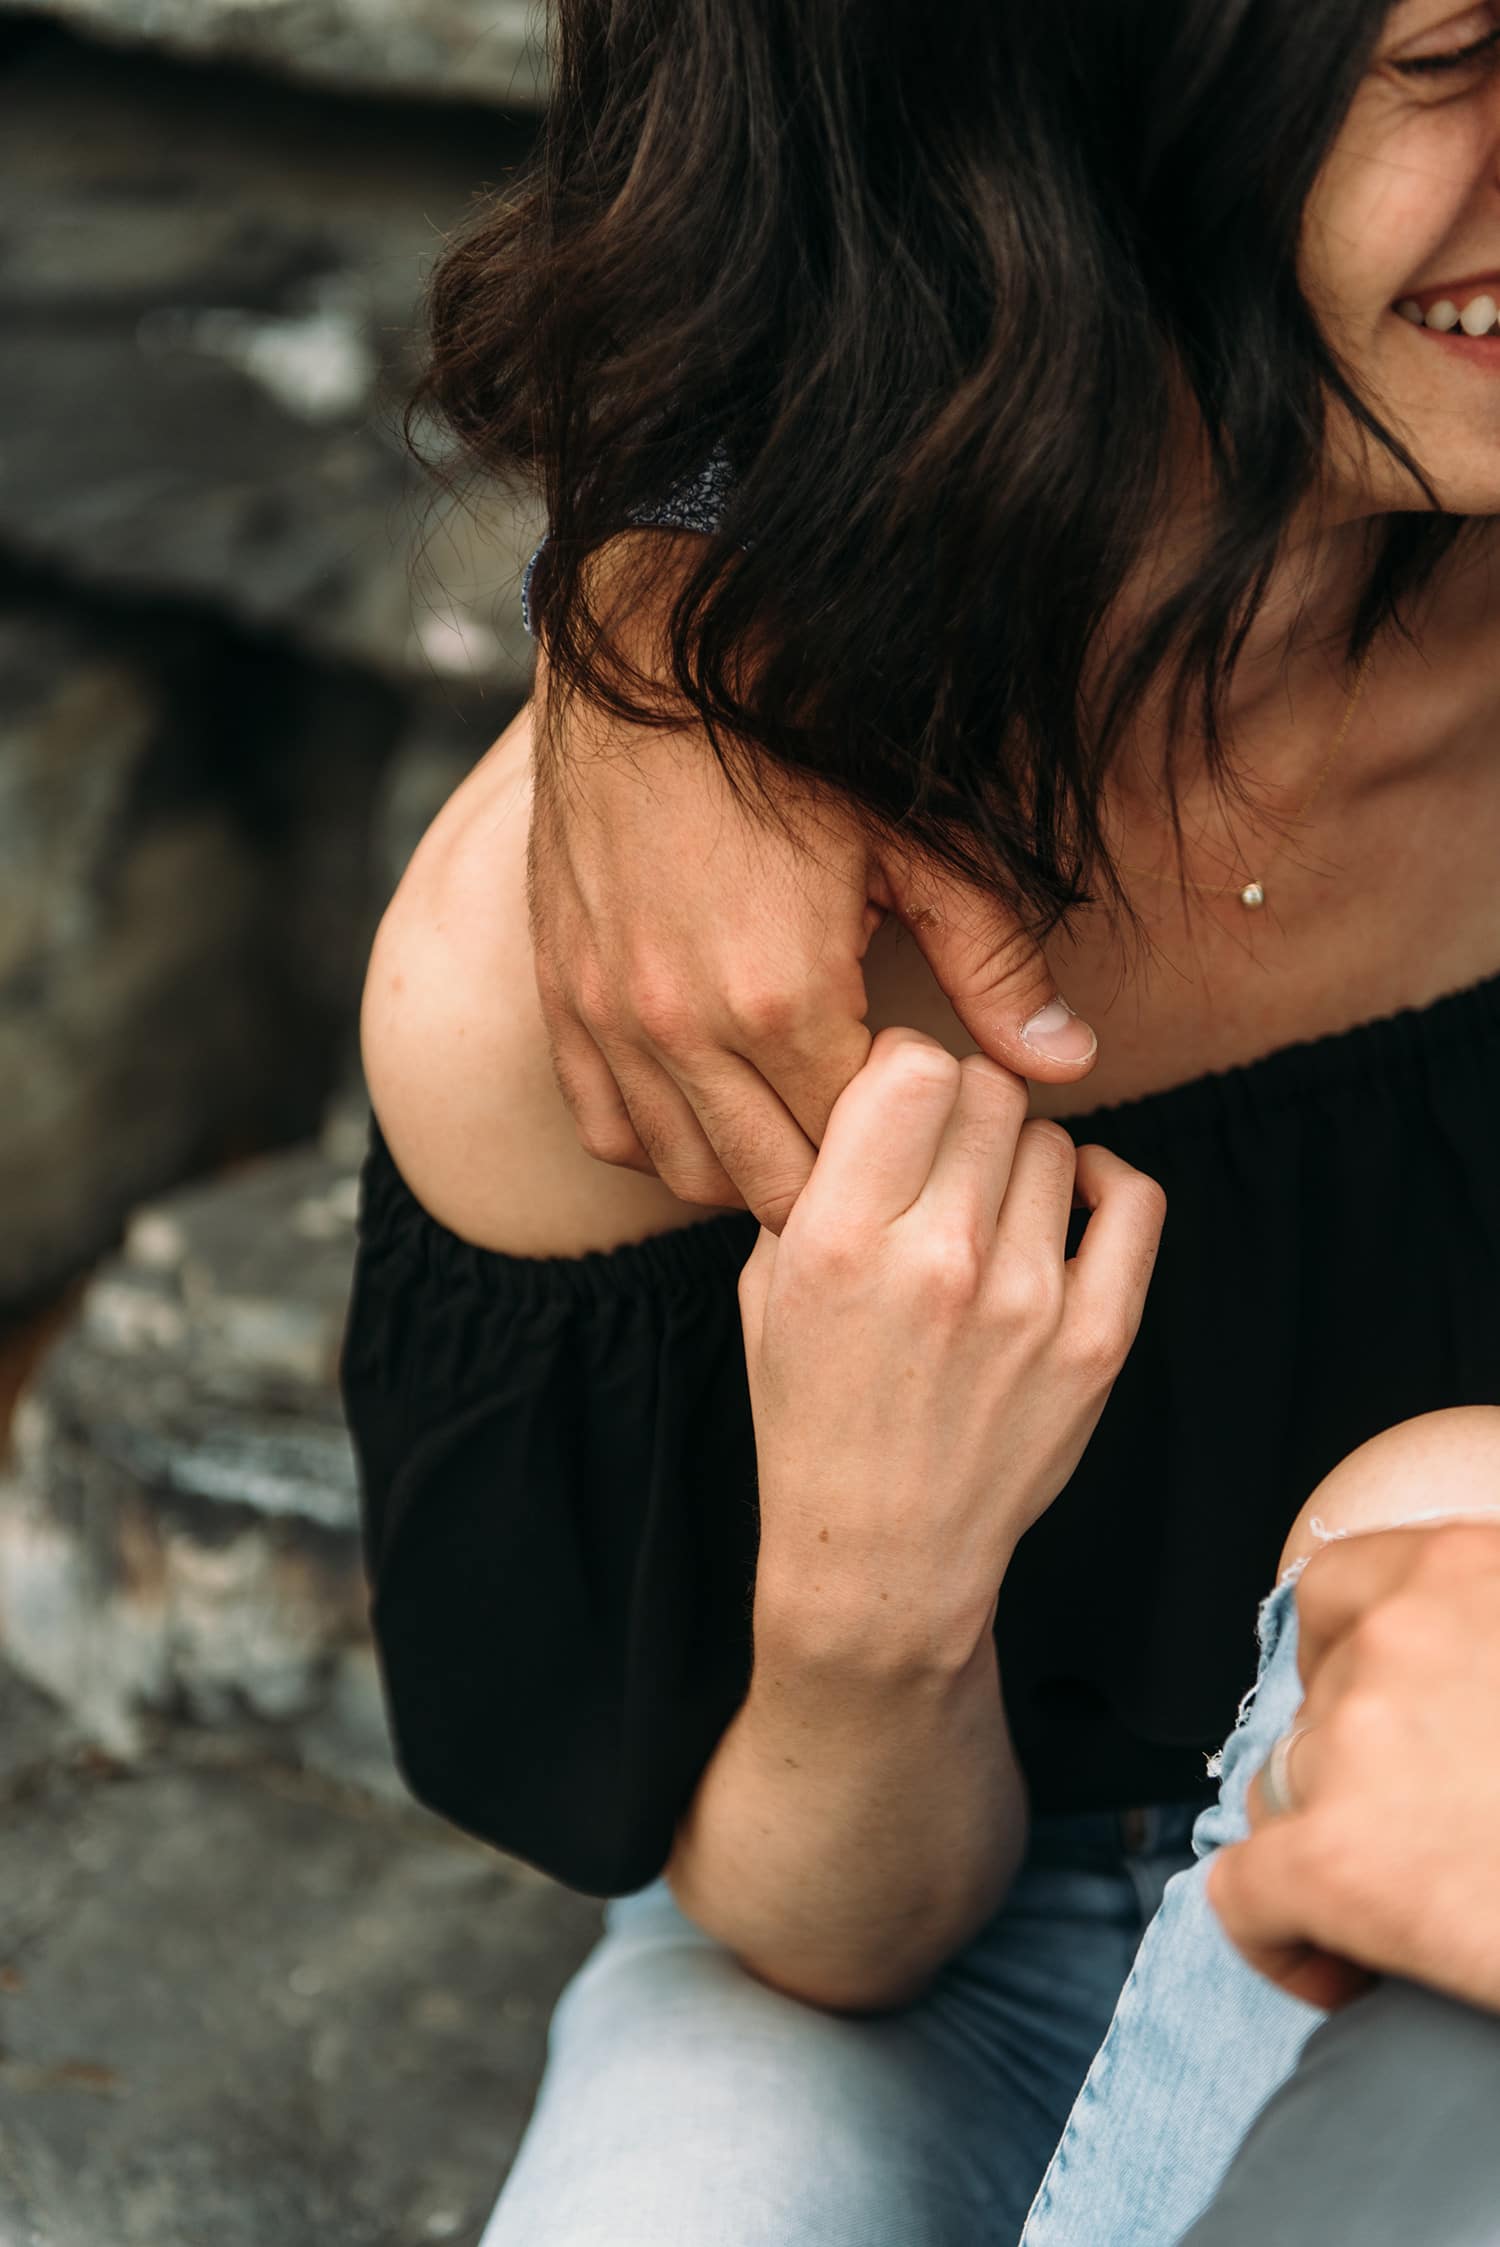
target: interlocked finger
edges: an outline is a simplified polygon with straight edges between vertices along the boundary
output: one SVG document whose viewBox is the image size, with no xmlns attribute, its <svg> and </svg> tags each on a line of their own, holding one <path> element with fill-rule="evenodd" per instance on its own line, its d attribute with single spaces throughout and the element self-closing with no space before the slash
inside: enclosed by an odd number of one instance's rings
<svg viewBox="0 0 1500 2247">
<path fill-rule="evenodd" d="M 654 1176 L 657 1168 L 638 1134 L 611 1069 L 589 1033 L 574 1016 L 560 1016 L 549 1021 L 548 1030 L 553 1069 L 559 1087 L 571 1111 L 580 1146 L 594 1159 Z"/>
<path fill-rule="evenodd" d="M 724 1208 L 744 1208 L 746 1202 L 720 1162 L 691 1105 L 668 1071 L 649 1055 L 634 1046 L 612 1045 L 599 1048 L 610 1070 L 634 1130 L 650 1158 L 654 1171 L 680 1200 L 691 1204 Z"/>
</svg>

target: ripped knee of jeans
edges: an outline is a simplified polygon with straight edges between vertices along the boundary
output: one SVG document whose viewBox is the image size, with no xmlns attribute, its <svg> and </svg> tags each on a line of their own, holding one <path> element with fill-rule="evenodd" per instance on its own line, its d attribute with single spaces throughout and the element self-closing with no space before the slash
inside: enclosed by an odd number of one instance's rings
<svg viewBox="0 0 1500 2247">
<path fill-rule="evenodd" d="M 1394 1515 L 1381 1521 L 1341 1527 L 1330 1527 L 1318 1514 L 1310 1515 L 1303 1525 L 1319 1546 L 1361 1535 L 1375 1535 L 1387 1530 L 1470 1520 L 1500 1520 L 1500 1503 L 1492 1506 L 1474 1505 L 1456 1508 L 1451 1505 L 1426 1508 Z M 1297 1580 L 1313 1555 L 1306 1552 L 1288 1563 L 1277 1578 L 1277 1588 Z"/>
<path fill-rule="evenodd" d="M 1242 1733 L 1265 1676 L 1273 1650 L 1267 1643 L 1273 1636 L 1276 1648 L 1286 1636 L 1285 1609 L 1295 1601 L 1294 1586 L 1319 1548 L 1353 1537 L 1379 1534 L 1383 1530 L 1479 1519 L 1500 1520 L 1500 1505 L 1455 1507 L 1450 1505 L 1409 1510 L 1380 1522 L 1341 1526 L 1331 1525 L 1318 1514 L 1309 1515 L 1302 1526 L 1315 1541 L 1313 1551 L 1298 1555 L 1280 1571 L 1273 1590 L 1261 1603 L 1256 1628 L 1263 1652 L 1260 1671 L 1240 1701 L 1231 1736 Z M 1223 1778 L 1224 1746 L 1204 1760 L 1207 1777 Z"/>
</svg>

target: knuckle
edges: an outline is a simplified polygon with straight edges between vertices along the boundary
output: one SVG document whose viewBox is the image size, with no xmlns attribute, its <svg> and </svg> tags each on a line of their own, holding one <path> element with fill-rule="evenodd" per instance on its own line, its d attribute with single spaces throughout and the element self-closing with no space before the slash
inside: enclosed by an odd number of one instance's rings
<svg viewBox="0 0 1500 2247">
<path fill-rule="evenodd" d="M 740 1187 L 740 1195 L 746 1206 L 753 1210 L 761 1224 L 770 1232 L 778 1236 L 783 1232 L 798 1202 L 805 1179 L 795 1184 L 766 1189 Z"/>
<path fill-rule="evenodd" d="M 1159 1229 L 1166 1216 L 1168 1204 L 1165 1191 L 1158 1181 L 1143 1172 L 1135 1172 L 1129 1183 L 1129 1192 L 1143 1224 L 1151 1224 Z"/>
<path fill-rule="evenodd" d="M 1045 1258 L 1010 1252 L 998 1259 L 991 1298 L 994 1315 L 1006 1327 L 1055 1324 L 1061 1308 L 1063 1293 L 1062 1275 Z"/>
<path fill-rule="evenodd" d="M 1285 1840 L 1289 1856 L 1288 1873 L 1297 1890 L 1326 1914 L 1331 1910 L 1340 1920 L 1364 1916 L 1360 1906 L 1370 1883 L 1369 1853 L 1351 1831 L 1343 1807 L 1336 1801 L 1325 1806 L 1311 1806 L 1287 1825 Z"/>
<path fill-rule="evenodd" d="M 961 1059 L 959 1065 L 962 1078 L 967 1081 L 982 1083 L 992 1088 L 992 1098 L 1023 1110 L 1029 1105 L 1030 1089 L 1028 1080 L 985 1054 L 966 1054 Z M 1067 1137 L 1061 1124 L 1050 1124 L 1051 1129 Z M 1047 1123 L 1048 1119 L 1034 1119 L 1038 1124 Z"/>
<path fill-rule="evenodd" d="M 1106 1314 L 1096 1312 L 1086 1317 L 1075 1318 L 1065 1329 L 1061 1344 L 1064 1361 L 1075 1377 L 1089 1387 L 1109 1385 L 1116 1378 L 1128 1352 L 1133 1336 L 1126 1323 Z"/>
<path fill-rule="evenodd" d="M 804 1021 L 805 1005 L 803 996 L 797 989 L 763 984 L 731 993 L 727 1002 L 729 1020 L 735 1032 L 746 1041 L 759 1044 L 788 1039 L 799 1031 Z"/>
<path fill-rule="evenodd" d="M 1001 910 L 961 910 L 956 920 L 939 905 L 929 904 L 924 915 L 928 925 L 950 922 L 965 963 L 969 985 L 987 998 L 1029 989 L 1034 985 L 1046 984 L 1049 995 L 1053 987 L 1034 938 L 1015 917 Z"/>
<path fill-rule="evenodd" d="M 1394 1670 L 1426 1665 L 1436 1650 L 1433 1619 L 1410 1597 L 1396 1596 L 1374 1602 L 1353 1626 L 1348 1636 L 1356 1674 L 1366 1670 L 1378 1676 Z"/>
<path fill-rule="evenodd" d="M 632 1128 L 626 1122 L 592 1117 L 575 1118 L 575 1129 L 579 1144 L 585 1154 L 602 1163 L 619 1167 L 651 1167 Z"/>
<path fill-rule="evenodd" d="M 1358 1767 L 1372 1756 L 1383 1759 L 1390 1744 L 1395 1714 L 1389 1694 L 1370 1683 L 1356 1683 L 1347 1688 L 1323 1721 L 1327 1724 L 1327 1745 L 1330 1756 L 1339 1763 Z"/>
<path fill-rule="evenodd" d="M 978 1242 L 970 1235 L 950 1229 L 935 1229 L 923 1236 L 912 1258 L 920 1295 L 926 1303 L 963 1310 L 976 1303 L 985 1277 L 985 1259 Z"/>
<path fill-rule="evenodd" d="M 898 1092 L 923 1097 L 937 1090 L 956 1095 L 961 1082 L 961 1069 L 957 1059 L 938 1045 L 908 1042 L 889 1049 L 889 1059 L 886 1064 L 892 1084 Z"/>
<path fill-rule="evenodd" d="M 1158 1231 L 1168 1209 L 1168 1199 L 1164 1189 L 1154 1177 L 1127 1164 L 1111 1150 L 1092 1140 L 1077 1145 L 1076 1153 L 1092 1172 L 1103 1172 L 1104 1190 L 1111 1198 L 1122 1202 L 1127 1212 L 1136 1217 L 1142 1225 L 1154 1225 Z"/>
<path fill-rule="evenodd" d="M 751 1160 L 741 1161 L 717 1149 L 724 1171 L 724 1183 L 728 1193 L 720 1199 L 739 1209 L 753 1214 L 764 1231 L 779 1239 L 796 1208 L 811 1171 L 812 1163 L 778 1162 L 774 1168 Z"/>
<path fill-rule="evenodd" d="M 679 986 L 660 974 L 639 974 L 632 978 L 629 989 L 629 1003 L 637 1024 L 652 1044 L 667 1050 L 678 1049 L 692 1032 L 693 1010 Z"/>
<path fill-rule="evenodd" d="M 1045 1150 L 1045 1158 L 1071 1179 L 1075 1171 L 1077 1151 L 1073 1139 L 1061 1124 L 1051 1119 L 1031 1118 L 1022 1127 L 1021 1137 L 1039 1150 Z"/>
<path fill-rule="evenodd" d="M 569 1006 L 589 1028 L 608 1027 L 618 1011 L 616 986 L 595 959 L 585 958 L 575 962 L 570 979 L 549 969 L 547 976 L 547 987 L 555 1004 Z M 539 965 L 539 991 L 542 986 Z"/>
<path fill-rule="evenodd" d="M 862 1239 L 857 1238 L 854 1227 L 846 1223 L 822 1221 L 805 1225 L 799 1231 L 796 1244 L 797 1267 L 820 1282 L 845 1280 L 853 1277 L 867 1262 L 868 1251 Z"/>
<path fill-rule="evenodd" d="M 1326 1901 L 1350 1875 L 1350 1842 L 1336 1809 L 1315 1804 L 1304 1811 L 1284 1829 L 1284 1844 L 1289 1862 L 1286 1870 L 1304 1893 Z"/>
<path fill-rule="evenodd" d="M 729 1200 L 726 1190 L 727 1180 L 718 1167 L 696 1164 L 680 1165 L 659 1162 L 656 1167 L 663 1181 L 678 1200 L 684 1203 L 709 1208 L 724 1208 Z"/>
</svg>

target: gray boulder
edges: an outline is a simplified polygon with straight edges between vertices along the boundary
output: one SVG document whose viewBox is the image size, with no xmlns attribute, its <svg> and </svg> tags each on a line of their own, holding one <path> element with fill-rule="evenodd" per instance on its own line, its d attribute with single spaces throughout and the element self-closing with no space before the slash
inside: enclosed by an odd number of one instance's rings
<svg viewBox="0 0 1500 2247">
<path fill-rule="evenodd" d="M 0 1642 L 20 1674 L 56 1698 L 88 1738 L 123 1760 L 140 1759 L 185 1722 L 334 1771 L 376 1791 L 399 1795 L 368 1638 L 354 1463 L 334 1383 L 352 1260 L 357 1176 L 312 1146 L 260 1159 L 142 1206 L 131 1219 L 123 1249 L 93 1274 L 75 1322 L 39 1363 L 16 1408 L 12 1470 L 0 1483 Z"/>
<path fill-rule="evenodd" d="M 510 108 L 537 107 L 545 98 L 545 9 L 526 0 L 0 0 L 0 12 L 43 13 L 102 38 L 151 44 L 188 55 L 240 61 L 346 87 L 371 87 L 427 96 L 491 102 Z"/>
<path fill-rule="evenodd" d="M 533 655 L 519 615 L 520 572 L 539 531 L 537 503 L 500 492 L 471 509 L 456 506 L 403 449 L 398 419 L 421 360 L 419 290 L 446 233 L 459 223 L 482 182 L 498 180 L 527 153 L 529 121 L 318 100 L 246 77 L 199 84 L 197 74 L 45 42 L 14 57 L 0 84 L 5 163 L 0 183 L 0 546 L 107 594 L 188 599 L 393 682 L 525 689 Z"/>
<path fill-rule="evenodd" d="M 0 1312 L 54 1290 L 113 1242 L 135 1203 L 237 1146 L 284 1142 L 314 1129 L 324 1098 L 342 1076 L 372 923 L 373 805 L 384 762 L 405 715 L 400 701 L 367 681 L 343 679 L 191 623 L 102 618 L 41 603 L 0 610 L 0 1134 Z"/>
<path fill-rule="evenodd" d="M 18 1303 L 56 1284 L 109 1241 L 132 1201 L 181 1169 L 249 1097 L 255 1050 L 267 1026 L 244 972 L 254 949 L 261 882 L 253 851 L 222 798 L 190 785 L 171 747 L 168 704 L 151 672 L 59 619 L 0 618 L 0 1004 L 0 1303 Z"/>
</svg>

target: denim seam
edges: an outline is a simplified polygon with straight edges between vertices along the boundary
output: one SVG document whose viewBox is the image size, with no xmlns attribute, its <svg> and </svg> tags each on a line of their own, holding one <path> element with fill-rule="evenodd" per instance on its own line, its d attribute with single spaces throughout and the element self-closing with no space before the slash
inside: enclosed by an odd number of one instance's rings
<svg viewBox="0 0 1500 2247">
<path fill-rule="evenodd" d="M 1117 2063 L 1121 2033 L 1134 2014 L 1145 1963 L 1144 1942 L 1121 1989 L 1113 2015 L 1041 2181 L 1023 2226 L 1023 2235 L 1032 2223 L 1048 2215 L 1054 2203 L 1056 2189 L 1069 2165 L 1070 2150 L 1079 2134 L 1081 2120 L 1105 2093 Z M 1257 1639 L 1260 1651 L 1256 1677 L 1242 1699 L 1229 1739 L 1207 1762 L 1210 1775 L 1220 1775 L 1229 1742 L 1244 1729 L 1257 1694 L 1281 1640 L 1296 1581 L 1309 1555 L 1288 1568 L 1257 1609 Z M 1314 1523 L 1315 1534 L 1338 1534 L 1325 1532 L 1321 1523 Z M 1196 1831 L 1192 1844 L 1195 1859 L 1199 1859 Z"/>
<path fill-rule="evenodd" d="M 1062 2134 L 1050 2160 L 1024 2224 L 1023 2231 L 1051 2208 L 1054 2184 L 1059 2181 L 1067 2168 L 1071 2142 L 1079 2135 L 1079 2117 L 1100 2100 L 1116 2064 L 1119 2030 L 1133 2006 L 1143 1965 L 1139 1952 L 1121 1989 L 1112 2019 L 1096 2052 Z"/>
</svg>

